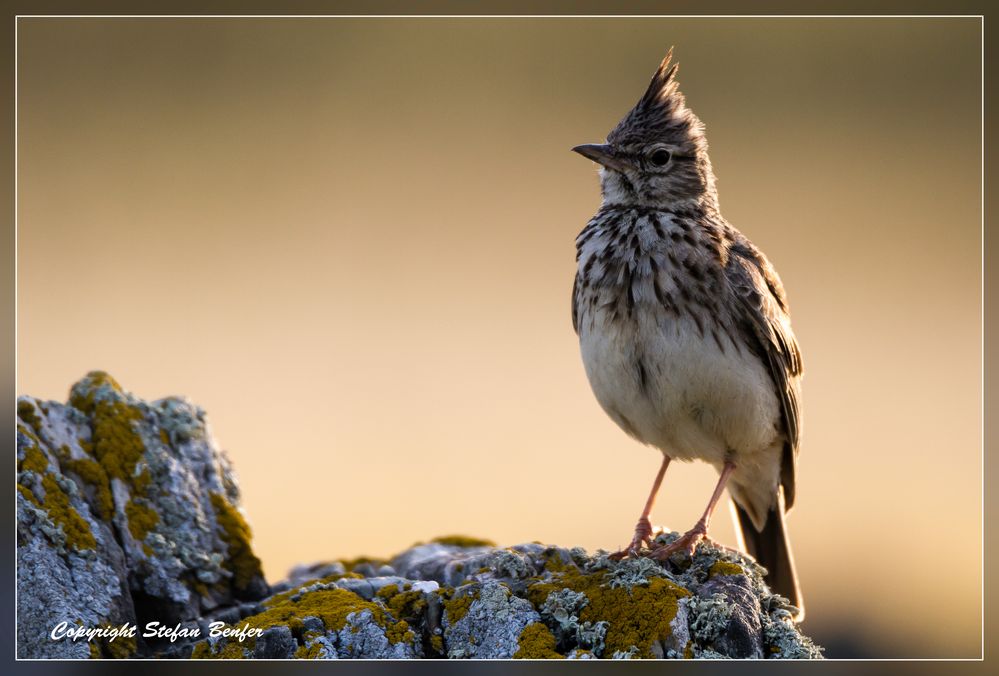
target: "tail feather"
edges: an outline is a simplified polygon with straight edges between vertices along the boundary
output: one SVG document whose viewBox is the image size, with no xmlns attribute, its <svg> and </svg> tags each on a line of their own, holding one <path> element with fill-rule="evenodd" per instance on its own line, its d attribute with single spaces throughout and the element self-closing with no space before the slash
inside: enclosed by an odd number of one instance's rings
<svg viewBox="0 0 999 676">
<path fill-rule="evenodd" d="M 773 591 L 787 598 L 799 611 L 795 618 L 799 622 L 804 619 L 805 610 L 785 526 L 784 511 L 784 504 L 782 496 L 768 514 L 762 531 L 757 531 L 748 513 L 732 501 L 736 515 L 737 533 L 740 537 L 741 548 L 749 554 L 768 571 L 765 580 Z"/>
</svg>

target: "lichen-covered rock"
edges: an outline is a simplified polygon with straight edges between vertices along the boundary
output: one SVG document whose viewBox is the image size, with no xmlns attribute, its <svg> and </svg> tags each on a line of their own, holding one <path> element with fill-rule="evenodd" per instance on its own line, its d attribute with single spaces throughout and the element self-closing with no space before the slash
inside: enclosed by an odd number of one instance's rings
<svg viewBox="0 0 999 676">
<path fill-rule="evenodd" d="M 501 548 L 486 540 L 451 535 L 413 546 L 390 559 L 337 560 L 293 568 L 287 580 L 268 588 L 251 548 L 248 527 L 239 509 L 239 493 L 229 463 L 213 442 L 203 412 L 182 398 L 170 398 L 148 403 L 133 397 L 105 373 L 93 372 L 73 387 L 68 405 L 22 397 L 18 403 L 17 459 L 18 463 L 18 656 L 23 657 L 136 657 L 243 659 L 469 658 L 582 659 L 701 658 L 819 658 L 822 652 L 794 624 L 787 600 L 769 591 L 753 559 L 709 543 L 700 543 L 693 556 L 658 562 L 646 557 L 613 562 L 605 553 L 530 543 Z M 48 640 L 49 632 L 61 621 L 87 628 L 159 622 L 168 633 L 154 640 L 122 636 L 91 641 Z M 668 543 L 680 535 L 664 532 L 657 540 Z"/>
<path fill-rule="evenodd" d="M 443 638 L 448 658 L 511 658 L 521 650 L 521 636 L 532 624 L 547 635 L 552 635 L 540 622 L 540 615 L 527 600 L 513 595 L 509 586 L 497 581 L 492 580 L 481 584 L 473 582 L 460 587 L 445 605 Z M 554 636 L 549 650 L 554 651 Z"/>
<path fill-rule="evenodd" d="M 86 642 L 52 641 L 49 634 L 63 622 L 91 627 L 105 624 L 118 625 L 135 622 L 135 612 L 129 592 L 123 552 L 117 545 L 110 526 L 95 516 L 77 484 L 59 472 L 58 463 L 30 429 L 19 425 L 18 431 L 17 556 L 18 613 L 17 636 L 18 658 L 56 657 L 65 658 L 86 658 L 91 656 L 91 649 Z M 135 641 L 119 639 L 106 645 L 110 655 L 127 656 L 135 650 Z M 100 645 L 95 643 L 93 650 L 99 653 Z"/>
<path fill-rule="evenodd" d="M 692 557 L 663 564 L 647 558 L 612 562 L 604 551 L 591 555 L 579 548 L 568 549 L 532 543 L 503 548 L 472 539 L 416 545 L 389 560 L 363 559 L 295 567 L 288 581 L 274 586 L 282 591 L 263 602 L 264 611 L 241 621 L 251 627 L 268 629 L 283 625 L 296 641 L 295 657 L 319 659 L 386 657 L 633 659 L 647 658 L 819 658 L 822 652 L 793 624 L 787 600 L 772 594 L 763 582 L 762 571 L 749 557 L 703 542 Z M 261 652 L 251 641 L 233 643 L 203 641 L 194 649 L 194 657 L 255 657 Z M 308 579 L 310 570 L 325 573 L 319 579 Z M 660 541 L 670 541 L 678 533 L 660 535 Z"/>
<path fill-rule="evenodd" d="M 68 405 L 25 397 L 18 398 L 17 454 L 18 462 L 18 656 L 27 657 L 127 656 L 144 647 L 134 639 L 121 638 L 102 644 L 49 640 L 49 632 L 62 621 L 87 627 L 153 621 L 175 624 L 247 600 L 261 599 L 269 591 L 251 547 L 249 529 L 239 510 L 239 490 L 228 461 L 216 446 L 202 410 L 180 397 L 145 403 L 125 390 L 105 372 L 92 372 L 72 387 Z"/>
</svg>

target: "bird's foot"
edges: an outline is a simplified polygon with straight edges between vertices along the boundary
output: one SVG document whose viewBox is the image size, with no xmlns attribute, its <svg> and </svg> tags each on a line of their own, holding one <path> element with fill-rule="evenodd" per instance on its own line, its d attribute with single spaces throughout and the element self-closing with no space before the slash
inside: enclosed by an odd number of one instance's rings
<svg viewBox="0 0 999 676">
<path fill-rule="evenodd" d="M 609 555 L 609 558 L 613 560 L 621 560 L 629 557 L 633 558 L 638 556 L 643 546 L 647 546 L 651 541 L 653 533 L 653 529 L 649 520 L 647 517 L 641 517 L 637 523 L 635 529 L 635 533 L 630 545 L 626 548 L 618 551 Z"/>
<path fill-rule="evenodd" d="M 706 523 L 702 520 L 697 522 L 693 528 L 672 542 L 668 544 L 661 545 L 652 549 L 649 556 L 660 561 L 667 561 L 673 554 L 683 551 L 689 557 L 693 556 L 697 544 L 703 540 L 708 540 Z"/>
</svg>

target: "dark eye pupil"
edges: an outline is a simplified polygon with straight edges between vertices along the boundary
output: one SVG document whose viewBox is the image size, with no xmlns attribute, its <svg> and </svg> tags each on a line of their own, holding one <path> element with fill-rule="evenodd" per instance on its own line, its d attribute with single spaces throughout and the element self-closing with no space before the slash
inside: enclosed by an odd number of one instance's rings
<svg viewBox="0 0 999 676">
<path fill-rule="evenodd" d="M 667 164 L 671 157 L 671 153 L 669 151 L 662 149 L 658 149 L 650 157 L 651 162 L 656 166 L 663 166 Z"/>
</svg>

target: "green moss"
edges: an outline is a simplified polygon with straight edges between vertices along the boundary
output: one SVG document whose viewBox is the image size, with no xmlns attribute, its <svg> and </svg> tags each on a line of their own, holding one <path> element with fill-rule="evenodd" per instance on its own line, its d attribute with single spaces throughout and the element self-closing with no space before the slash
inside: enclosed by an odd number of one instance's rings
<svg viewBox="0 0 999 676">
<path fill-rule="evenodd" d="M 556 574 L 552 582 L 537 582 L 527 588 L 527 597 L 536 608 L 540 608 L 551 592 L 564 588 L 583 593 L 590 602 L 580 611 L 579 622 L 608 622 L 604 654 L 612 654 L 616 651 L 627 651 L 633 646 L 637 646 L 642 657 L 653 657 L 651 647 L 654 642 L 666 640 L 671 634 L 670 623 L 677 613 L 679 598 L 691 595 L 688 591 L 664 578 L 654 577 L 645 585 L 611 587 L 606 584 L 607 572 L 584 573 L 568 565 L 561 573 Z"/>
<path fill-rule="evenodd" d="M 709 579 L 718 575 L 744 575 L 745 573 L 744 569 L 737 564 L 721 560 L 718 560 L 711 565 L 708 572 Z"/>
<path fill-rule="evenodd" d="M 148 533 L 153 530 L 160 520 L 158 513 L 148 506 L 142 503 L 138 502 L 134 498 L 126 504 L 125 511 L 128 522 L 129 530 L 135 540 L 142 542 Z"/>
<path fill-rule="evenodd" d="M 101 659 L 101 654 L 99 646 L 95 643 L 89 643 L 90 659 Z"/>
<path fill-rule="evenodd" d="M 255 578 L 262 576 L 261 562 L 253 553 L 250 546 L 251 530 L 245 520 L 236 508 L 229 503 L 223 495 L 213 492 L 210 496 L 218 524 L 222 529 L 221 537 L 228 549 L 228 557 L 224 565 L 233 573 L 233 586 L 238 591 L 245 590 Z"/>
<path fill-rule="evenodd" d="M 471 547 L 495 546 L 495 543 L 491 540 L 461 535 L 448 535 L 435 538 L 430 542 L 441 544 L 468 548 Z"/>
<path fill-rule="evenodd" d="M 86 459 L 74 459 L 68 458 L 62 461 L 62 465 L 65 470 L 76 474 L 82 481 L 93 489 L 94 493 L 95 511 L 102 520 L 109 521 L 113 514 L 113 500 L 108 476 L 101 465 L 94 460 Z"/>
<path fill-rule="evenodd" d="M 518 639 L 518 651 L 513 655 L 513 659 L 561 659 L 565 657 L 555 650 L 556 642 L 554 635 L 544 624 L 537 622 L 528 625 L 522 630 Z"/>
</svg>

